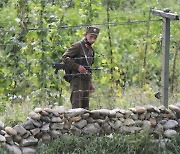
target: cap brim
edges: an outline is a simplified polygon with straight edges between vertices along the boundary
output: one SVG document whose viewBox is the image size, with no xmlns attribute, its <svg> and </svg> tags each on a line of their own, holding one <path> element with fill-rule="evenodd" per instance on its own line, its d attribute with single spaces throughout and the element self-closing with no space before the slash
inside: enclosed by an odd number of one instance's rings
<svg viewBox="0 0 180 154">
<path fill-rule="evenodd" d="M 96 33 L 90 33 L 88 34 L 99 35 Z"/>
</svg>

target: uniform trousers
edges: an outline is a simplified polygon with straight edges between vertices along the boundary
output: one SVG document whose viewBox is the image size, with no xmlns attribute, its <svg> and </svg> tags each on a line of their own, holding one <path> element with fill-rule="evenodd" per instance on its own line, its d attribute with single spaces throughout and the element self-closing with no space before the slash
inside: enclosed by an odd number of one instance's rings
<svg viewBox="0 0 180 154">
<path fill-rule="evenodd" d="M 70 83 L 71 92 L 71 96 L 70 99 L 72 106 L 72 108 L 82 108 L 89 109 L 89 95 L 90 81 L 88 80 L 86 80 L 80 77 L 76 77 L 72 79 Z"/>
</svg>

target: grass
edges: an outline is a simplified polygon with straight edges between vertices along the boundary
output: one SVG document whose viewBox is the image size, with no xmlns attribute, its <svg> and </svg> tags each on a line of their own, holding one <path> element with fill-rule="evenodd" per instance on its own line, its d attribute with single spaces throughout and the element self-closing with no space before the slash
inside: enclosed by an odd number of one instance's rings
<svg viewBox="0 0 180 154">
<path fill-rule="evenodd" d="M 117 134 L 113 134 L 104 136 L 86 135 L 76 136 L 71 134 L 67 134 L 62 136 L 47 143 L 39 143 L 37 147 L 37 154 L 111 154 L 164 154 L 179 154 L 180 152 L 180 136 L 177 136 L 171 140 L 167 141 L 162 147 L 163 144 L 161 144 L 160 140 L 155 139 L 154 137 L 146 132 L 140 132 L 140 133 L 128 135 Z M 0 146 L 0 154 L 7 154 L 7 151 L 5 150 Z"/>
<path fill-rule="evenodd" d="M 180 152 L 180 146 L 179 148 L 180 141 L 180 137 L 178 136 L 169 142 L 167 142 L 164 148 L 155 142 L 153 137 L 147 133 L 143 132 L 137 134 L 125 135 L 115 134 L 112 136 L 103 136 L 99 137 L 95 136 L 82 136 L 66 135 L 51 142 L 47 144 L 39 144 L 37 150 L 37 154 L 58 154 L 60 153 L 69 154 L 119 154 L 152 154 L 179 154 Z"/>
</svg>

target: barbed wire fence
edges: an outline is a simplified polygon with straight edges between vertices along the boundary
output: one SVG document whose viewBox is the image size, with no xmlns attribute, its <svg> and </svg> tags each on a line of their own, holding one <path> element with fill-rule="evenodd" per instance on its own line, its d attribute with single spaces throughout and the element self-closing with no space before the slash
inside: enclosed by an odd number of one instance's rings
<svg viewBox="0 0 180 154">
<path fill-rule="evenodd" d="M 110 52 L 111 53 L 107 54 L 96 53 L 95 58 L 106 59 L 110 59 L 111 63 L 108 65 L 111 65 L 114 57 L 112 49 L 113 48 L 112 43 L 113 40 L 119 38 L 113 38 L 115 37 L 111 36 L 111 30 L 110 28 L 112 27 L 124 25 L 133 25 L 146 24 L 148 25 L 147 30 L 146 37 L 149 37 L 149 29 L 150 23 L 159 22 L 163 21 L 160 19 L 153 20 L 149 18 L 148 20 L 142 20 L 123 22 L 110 22 L 110 16 L 111 16 L 108 10 L 109 7 L 107 7 L 107 22 L 105 23 L 96 23 L 92 25 L 94 25 L 105 28 L 107 28 L 109 47 L 110 45 Z M 54 28 L 51 27 L 47 28 L 43 28 L 41 25 L 40 28 L 27 28 L 20 30 L 8 29 L 4 29 L 0 28 L 0 33 L 4 35 L 12 34 L 16 35 L 17 34 L 21 35 L 22 34 L 25 34 L 21 32 L 27 31 L 26 32 L 27 35 L 27 32 L 35 31 L 39 31 L 40 32 L 44 31 L 49 32 L 47 31 L 55 30 L 60 31 L 64 29 L 68 29 L 81 28 L 89 26 L 90 24 L 70 25 L 71 26 L 66 25 L 62 25 L 63 21 L 63 15 L 61 19 L 60 18 L 60 23 L 58 27 Z M 101 95 L 97 94 L 99 95 L 94 94 L 90 97 L 95 100 L 101 99 L 101 97 L 105 98 L 105 99 L 110 97 L 110 99 L 116 99 L 121 97 L 121 95 L 116 95 L 112 89 L 115 88 L 117 88 L 112 85 L 111 86 L 113 87 L 107 88 L 109 93 L 110 94 L 105 93 L 101 93 Z M 36 44 L 35 42 L 31 42 L 27 43 L 28 42 L 20 42 L 11 40 L 13 41 L 6 43 L 0 43 L 0 48 L 4 48 L 3 49 L 7 46 L 17 46 L 20 48 L 25 47 L 23 46 L 29 45 L 36 46 Z M 104 67 L 95 67 L 94 69 L 105 72 L 103 74 L 109 74 L 111 75 L 110 79 L 113 80 L 113 75 L 114 71 L 112 67 L 108 67 L 107 63 Z M 43 37 L 41 43 L 43 49 L 45 50 L 45 46 L 49 44 L 45 42 L 43 42 Z M 93 73 L 96 81 L 96 74 L 98 74 L 98 76 L 101 76 L 99 72 L 93 71 Z M 63 88 L 59 89 L 60 93 L 61 93 L 59 97 L 62 97 L 62 89 Z M 146 59 L 144 59 L 144 70 L 146 67 Z M 145 52 L 147 52 L 147 43 L 146 46 Z M 144 78 L 146 77 L 143 77 L 143 84 L 145 83 Z M 46 63 L 46 60 L 41 60 L 45 62 L 42 64 Z M 101 106 L 101 104 L 99 104 L 99 109 Z M 46 77 L 42 77 L 43 80 Z M 71 0 L 69 5 L 71 5 Z M 100 102 L 101 102 L 101 100 L 97 101 Z M 45 56 L 44 54 L 43 58 Z M 62 75 L 62 73 L 59 74 Z M 145 76 L 145 75 L 146 74 L 142 75 Z M 63 80 L 64 79 L 59 79 L 62 80 Z M 64 81 L 60 82 L 62 83 Z"/>
</svg>

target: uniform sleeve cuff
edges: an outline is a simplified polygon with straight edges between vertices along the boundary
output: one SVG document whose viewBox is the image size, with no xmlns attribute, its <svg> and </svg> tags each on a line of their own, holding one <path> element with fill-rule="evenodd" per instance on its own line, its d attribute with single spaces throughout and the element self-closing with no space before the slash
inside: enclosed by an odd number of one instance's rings
<svg viewBox="0 0 180 154">
<path fill-rule="evenodd" d="M 79 64 L 73 64 L 72 68 L 75 70 L 78 70 L 79 66 Z"/>
</svg>

